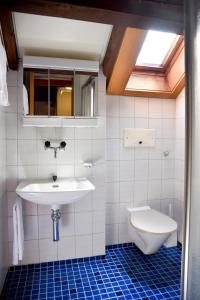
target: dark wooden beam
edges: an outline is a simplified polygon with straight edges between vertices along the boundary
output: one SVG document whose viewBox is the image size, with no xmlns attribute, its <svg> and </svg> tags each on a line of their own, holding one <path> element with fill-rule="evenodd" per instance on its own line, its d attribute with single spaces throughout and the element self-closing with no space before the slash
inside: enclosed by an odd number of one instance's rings
<svg viewBox="0 0 200 300">
<path fill-rule="evenodd" d="M 17 70 L 18 68 L 18 58 L 17 47 L 16 42 L 14 29 L 12 17 L 12 13 L 8 10 L 7 9 L 3 10 L 0 10 L 0 19 L 1 29 L 3 37 L 3 41 L 5 46 L 9 68 L 13 70 Z"/>
<path fill-rule="evenodd" d="M 113 69 L 119 53 L 120 47 L 122 43 L 126 29 L 126 27 L 120 26 L 114 26 L 112 30 L 111 36 L 109 42 L 105 56 L 103 62 L 103 70 L 104 74 L 107 78 L 107 82 L 109 82 Z"/>
<path fill-rule="evenodd" d="M 162 1 L 154 0 L 149 1 L 147 0 L 100 0 L 68 0 L 66 1 L 62 0 L 58 1 L 40 0 L 1 0 L 0 4 L 0 8 L 6 8 L 12 11 L 59 17 L 109 24 L 116 26 L 132 27 L 144 29 L 149 29 L 149 28 L 175 32 L 176 33 L 182 33 L 183 29 L 183 8 L 179 0 Z"/>
</svg>

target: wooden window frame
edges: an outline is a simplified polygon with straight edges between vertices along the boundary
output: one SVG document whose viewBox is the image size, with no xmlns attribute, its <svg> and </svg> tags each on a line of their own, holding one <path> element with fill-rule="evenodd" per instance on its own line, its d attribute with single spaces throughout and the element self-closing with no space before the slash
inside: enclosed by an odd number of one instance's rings
<svg viewBox="0 0 200 300">
<path fill-rule="evenodd" d="M 179 36 L 175 42 L 175 46 L 171 48 L 164 62 L 164 66 L 160 68 L 156 67 L 145 67 L 135 66 L 136 60 L 142 45 L 147 33 L 147 31 L 131 28 L 127 28 L 125 32 L 123 40 L 109 81 L 107 85 L 107 94 L 112 95 L 119 95 L 143 97 L 166 98 L 176 98 L 178 94 L 184 86 L 185 73 L 184 68 L 184 41 L 183 36 Z M 133 88 L 129 89 L 126 87 L 130 79 L 131 81 L 131 76 L 135 76 L 132 81 L 134 83 Z"/>
</svg>

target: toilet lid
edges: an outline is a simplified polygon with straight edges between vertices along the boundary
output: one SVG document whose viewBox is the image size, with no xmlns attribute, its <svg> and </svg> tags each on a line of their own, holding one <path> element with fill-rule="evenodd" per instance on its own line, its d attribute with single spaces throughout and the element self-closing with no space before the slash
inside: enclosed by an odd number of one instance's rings
<svg viewBox="0 0 200 300">
<path fill-rule="evenodd" d="M 144 210 L 136 211 L 132 212 L 131 217 L 131 222 L 134 227 L 140 230 L 145 231 L 151 233 L 156 233 L 158 234 L 172 232 L 176 230 L 177 228 L 177 224 L 174 220 L 167 216 L 159 212 L 152 209 L 147 209 L 149 210 Z"/>
</svg>

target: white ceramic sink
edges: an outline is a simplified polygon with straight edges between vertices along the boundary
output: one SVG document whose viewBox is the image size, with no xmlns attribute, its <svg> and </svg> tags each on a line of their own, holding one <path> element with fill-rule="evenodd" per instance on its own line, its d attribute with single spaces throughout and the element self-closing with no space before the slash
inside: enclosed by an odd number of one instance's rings
<svg viewBox="0 0 200 300">
<path fill-rule="evenodd" d="M 51 180 L 45 180 L 41 179 L 31 180 L 22 181 L 17 187 L 16 192 L 20 197 L 24 199 L 37 204 L 48 205 L 55 207 L 64 204 L 68 204 L 76 201 L 91 191 L 95 189 L 94 185 L 90 181 L 85 178 L 64 178 L 58 179 L 55 183 Z"/>
</svg>

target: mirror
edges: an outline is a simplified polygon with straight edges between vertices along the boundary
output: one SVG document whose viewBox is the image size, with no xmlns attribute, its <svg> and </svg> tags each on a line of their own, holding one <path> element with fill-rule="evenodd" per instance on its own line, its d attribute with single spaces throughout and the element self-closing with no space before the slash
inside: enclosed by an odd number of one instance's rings
<svg viewBox="0 0 200 300">
<path fill-rule="evenodd" d="M 96 115 L 96 104 L 98 102 L 94 100 L 97 99 L 97 76 L 92 75 L 88 74 L 75 73 L 74 82 L 75 103 L 75 115 L 78 116 L 83 116 L 92 117 Z"/>
<path fill-rule="evenodd" d="M 24 68 L 24 77 L 23 81 L 24 85 L 23 101 L 25 114 L 34 116 L 43 116 L 82 117 L 93 117 L 97 116 L 97 73 L 76 72 L 64 70 L 40 69 Z"/>
</svg>

